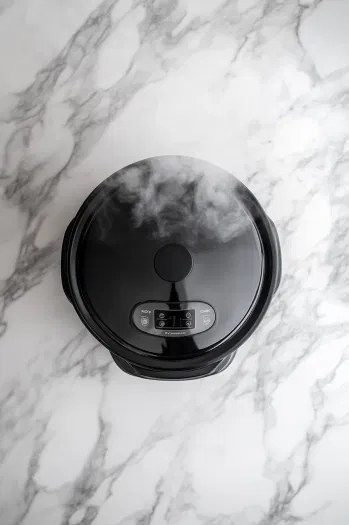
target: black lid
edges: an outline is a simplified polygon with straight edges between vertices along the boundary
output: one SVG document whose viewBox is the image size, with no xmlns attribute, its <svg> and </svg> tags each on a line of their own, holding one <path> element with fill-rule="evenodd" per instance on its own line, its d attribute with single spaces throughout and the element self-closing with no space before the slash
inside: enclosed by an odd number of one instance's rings
<svg viewBox="0 0 349 525">
<path fill-rule="evenodd" d="M 93 192 L 81 209 L 77 217 L 69 251 L 71 287 L 76 308 L 84 321 L 98 338 L 110 349 L 129 359 L 147 364 L 147 358 L 165 361 L 197 359 L 213 351 L 215 355 L 219 355 L 219 347 L 240 330 L 253 312 L 261 294 L 267 299 L 272 278 L 268 276 L 269 286 L 265 289 L 266 261 L 270 255 L 261 234 L 267 220 L 257 202 L 244 186 L 230 174 L 209 163 L 186 157 L 165 156 L 148 159 L 131 165 L 112 175 Z M 203 333 L 177 339 L 155 336 L 138 330 L 132 320 L 132 313 L 136 305 L 150 301 L 175 303 L 198 301 L 212 305 L 216 314 L 214 326 Z"/>
</svg>

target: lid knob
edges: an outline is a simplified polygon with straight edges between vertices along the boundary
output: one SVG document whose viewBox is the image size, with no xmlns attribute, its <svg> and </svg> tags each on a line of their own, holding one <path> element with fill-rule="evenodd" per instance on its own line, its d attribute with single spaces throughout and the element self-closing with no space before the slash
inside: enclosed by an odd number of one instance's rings
<svg viewBox="0 0 349 525">
<path fill-rule="evenodd" d="M 173 282 L 181 281 L 183 279 L 188 275 L 192 268 L 193 262 L 191 254 L 185 247 L 179 244 L 168 244 L 159 249 L 155 257 L 154 262 L 155 269 L 160 278 L 166 281 Z"/>
</svg>

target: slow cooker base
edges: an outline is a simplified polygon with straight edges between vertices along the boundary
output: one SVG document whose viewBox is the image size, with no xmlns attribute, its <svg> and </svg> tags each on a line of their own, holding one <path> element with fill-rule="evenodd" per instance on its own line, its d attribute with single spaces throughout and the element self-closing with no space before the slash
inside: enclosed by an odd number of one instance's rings
<svg viewBox="0 0 349 525">
<path fill-rule="evenodd" d="M 185 380 L 196 379 L 210 376 L 221 372 L 227 368 L 233 360 L 236 354 L 236 350 L 232 354 L 218 362 L 195 370 L 172 370 L 150 369 L 136 366 L 110 352 L 113 359 L 118 366 L 126 373 L 130 375 L 146 379 L 163 380 Z"/>
</svg>

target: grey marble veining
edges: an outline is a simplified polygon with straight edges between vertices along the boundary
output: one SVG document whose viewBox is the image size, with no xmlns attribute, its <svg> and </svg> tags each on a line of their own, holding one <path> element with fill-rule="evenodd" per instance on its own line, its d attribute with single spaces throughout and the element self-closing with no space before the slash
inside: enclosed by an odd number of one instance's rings
<svg viewBox="0 0 349 525">
<path fill-rule="evenodd" d="M 349 0 L 210 0 L 119 0 L 78 2 L 9 0 L 0 4 L 0 396 L 0 524 L 8 525 L 60 524 L 65 525 L 279 525 L 298 522 L 308 525 L 347 525 L 349 518 L 348 487 L 349 395 L 349 227 Z M 133 161 L 165 154 L 193 156 L 216 164 L 240 178 L 255 194 L 278 227 L 282 243 L 284 274 L 280 289 L 264 321 L 224 374 L 198 381 L 178 383 L 151 382 L 125 376 L 83 327 L 62 292 L 59 271 L 60 246 L 65 228 L 88 193 L 107 176 Z"/>
</svg>

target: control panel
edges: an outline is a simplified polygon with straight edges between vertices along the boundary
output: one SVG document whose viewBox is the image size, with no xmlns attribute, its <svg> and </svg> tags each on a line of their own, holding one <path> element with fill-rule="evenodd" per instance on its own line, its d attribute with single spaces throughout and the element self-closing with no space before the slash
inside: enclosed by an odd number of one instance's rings
<svg viewBox="0 0 349 525">
<path fill-rule="evenodd" d="M 138 329 L 152 335 L 164 337 L 186 337 L 206 331 L 212 327 L 216 319 L 216 315 L 212 306 L 206 303 L 200 302 L 162 303 L 158 302 L 148 302 L 136 306 L 133 311 L 132 318 L 135 325 Z"/>
<path fill-rule="evenodd" d="M 195 327 L 195 308 L 190 310 L 154 310 L 155 327 L 156 329 L 177 330 L 182 330 L 187 328 L 194 329 Z"/>
</svg>

